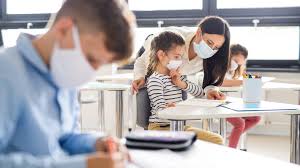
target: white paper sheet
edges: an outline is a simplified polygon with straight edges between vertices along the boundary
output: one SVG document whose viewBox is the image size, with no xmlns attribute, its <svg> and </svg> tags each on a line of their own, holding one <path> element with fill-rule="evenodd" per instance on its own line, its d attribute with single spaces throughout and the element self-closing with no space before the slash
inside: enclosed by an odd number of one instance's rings
<svg viewBox="0 0 300 168">
<path fill-rule="evenodd" d="M 177 103 L 178 106 L 191 106 L 208 107 L 216 107 L 218 106 L 226 103 L 226 101 L 222 100 L 212 100 L 196 98 L 191 98 L 193 99 L 190 99 Z"/>
<path fill-rule="evenodd" d="M 173 152 L 169 150 L 163 149 L 165 150 L 130 150 L 130 154 L 133 161 L 133 164 L 128 165 L 127 168 L 136 168 L 134 167 L 143 168 L 182 168 L 188 166 L 189 163 L 180 155 L 175 152 Z M 162 162 L 163 159 L 166 162 Z"/>
</svg>

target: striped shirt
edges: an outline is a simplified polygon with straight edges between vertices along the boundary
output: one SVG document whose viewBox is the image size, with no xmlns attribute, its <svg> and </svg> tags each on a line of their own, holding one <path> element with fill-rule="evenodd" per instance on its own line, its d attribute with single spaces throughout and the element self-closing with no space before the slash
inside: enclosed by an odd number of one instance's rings
<svg viewBox="0 0 300 168">
<path fill-rule="evenodd" d="M 183 101 L 182 96 L 182 89 L 172 83 L 171 77 L 166 75 L 160 74 L 156 72 L 154 72 L 147 80 L 147 89 L 151 105 L 151 112 L 152 114 L 149 119 L 149 122 L 163 123 L 167 121 L 165 120 L 159 119 L 157 116 L 157 112 L 167 107 L 167 104 L 172 103 L 176 103 L 182 101 Z M 201 86 L 195 84 L 187 80 L 185 76 L 181 76 L 181 80 L 187 83 L 187 88 L 183 90 L 185 91 L 196 97 L 200 97 L 204 95 L 204 92 Z"/>
</svg>

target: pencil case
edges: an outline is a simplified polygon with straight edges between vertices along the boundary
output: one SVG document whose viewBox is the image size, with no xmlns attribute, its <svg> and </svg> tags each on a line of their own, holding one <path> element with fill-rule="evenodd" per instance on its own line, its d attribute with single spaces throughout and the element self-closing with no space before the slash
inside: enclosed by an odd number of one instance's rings
<svg viewBox="0 0 300 168">
<path fill-rule="evenodd" d="M 196 134 L 193 132 L 188 132 L 180 131 L 176 132 L 166 131 L 134 131 L 136 132 L 132 132 L 125 137 L 126 139 L 126 145 L 128 148 L 149 149 L 160 149 L 181 150 L 185 150 L 189 148 L 195 142 L 196 138 Z"/>
</svg>

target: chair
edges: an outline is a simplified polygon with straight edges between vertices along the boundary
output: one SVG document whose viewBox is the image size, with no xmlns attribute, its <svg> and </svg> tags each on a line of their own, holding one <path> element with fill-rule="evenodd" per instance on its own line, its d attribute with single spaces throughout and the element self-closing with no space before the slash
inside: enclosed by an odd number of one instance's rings
<svg viewBox="0 0 300 168">
<path fill-rule="evenodd" d="M 140 89 L 136 96 L 137 112 L 137 125 L 145 129 L 146 131 L 148 128 L 149 122 L 149 118 L 151 114 L 151 109 L 150 100 L 148 94 L 147 89 L 148 88 L 144 87 Z M 183 100 L 186 100 L 187 98 L 187 92 L 183 91 L 182 92 L 182 96 Z"/>
</svg>

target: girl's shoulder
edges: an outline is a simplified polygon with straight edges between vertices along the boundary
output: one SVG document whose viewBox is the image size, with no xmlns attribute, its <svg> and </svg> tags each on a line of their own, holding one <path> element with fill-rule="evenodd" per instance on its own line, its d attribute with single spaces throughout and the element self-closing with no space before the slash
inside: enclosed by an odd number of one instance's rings
<svg viewBox="0 0 300 168">
<path fill-rule="evenodd" d="M 147 83 L 154 82 L 158 82 L 163 84 L 164 83 L 170 79 L 170 77 L 166 75 L 160 74 L 156 72 L 155 72 L 147 79 Z"/>
</svg>

